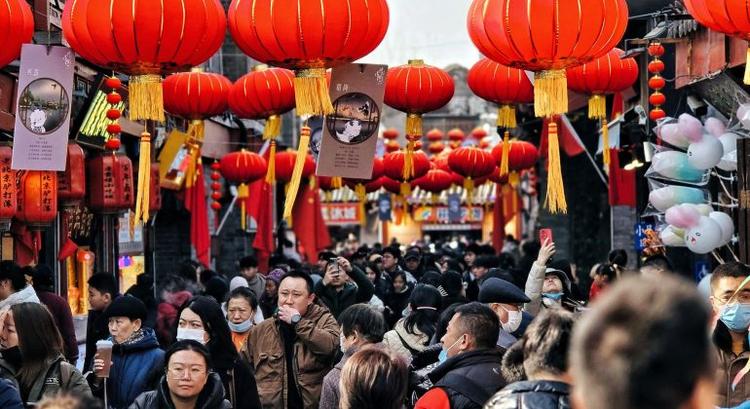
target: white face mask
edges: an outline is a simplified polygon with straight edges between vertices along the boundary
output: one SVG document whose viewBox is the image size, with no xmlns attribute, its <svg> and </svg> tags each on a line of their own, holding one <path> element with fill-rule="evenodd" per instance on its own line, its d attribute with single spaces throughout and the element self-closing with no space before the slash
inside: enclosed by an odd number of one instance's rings
<svg viewBox="0 0 750 409">
<path fill-rule="evenodd" d="M 178 341 L 183 340 L 193 340 L 205 345 L 205 331 L 202 329 L 178 328 L 176 337 Z"/>
<path fill-rule="evenodd" d="M 505 308 L 501 306 L 501 308 L 505 309 L 508 314 L 508 323 L 501 323 L 502 329 L 509 333 L 515 332 L 520 326 L 522 321 L 522 311 L 512 311 Z"/>
</svg>

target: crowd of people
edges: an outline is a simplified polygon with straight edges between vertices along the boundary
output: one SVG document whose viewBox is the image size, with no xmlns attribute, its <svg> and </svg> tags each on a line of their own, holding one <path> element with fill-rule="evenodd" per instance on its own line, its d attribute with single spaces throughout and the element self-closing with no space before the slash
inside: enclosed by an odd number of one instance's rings
<svg viewBox="0 0 750 409">
<path fill-rule="evenodd" d="M 750 323 L 750 266 L 734 262 L 718 266 L 707 280 L 707 293 L 670 272 L 670 261 L 661 255 L 645 260 L 640 271 L 629 271 L 626 252 L 616 250 L 584 276 L 569 261 L 555 257 L 556 246 L 550 241 L 511 246 L 498 255 L 491 247 L 473 243 L 455 246 L 365 246 L 339 252 L 321 251 L 316 265 L 304 265 L 279 255 L 271 258 L 269 271 L 261 271 L 252 255 L 238 261 L 235 275 L 226 276 L 187 261 L 155 286 L 147 274 L 121 295 L 114 274 L 99 272 L 88 279 L 88 315 L 85 352 L 79 367 L 77 342 L 68 303 L 52 291 L 52 272 L 47 266 L 21 267 L 10 261 L 0 262 L 0 407 L 151 409 L 314 409 L 568 409 L 704 409 L 741 407 L 750 397 L 748 328 Z"/>
</svg>

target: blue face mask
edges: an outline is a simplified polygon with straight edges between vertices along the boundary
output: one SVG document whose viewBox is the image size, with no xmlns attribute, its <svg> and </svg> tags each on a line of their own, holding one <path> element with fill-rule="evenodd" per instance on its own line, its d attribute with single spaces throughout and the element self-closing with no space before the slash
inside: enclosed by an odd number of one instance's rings
<svg viewBox="0 0 750 409">
<path fill-rule="evenodd" d="M 563 296 L 563 293 L 542 293 L 542 297 L 545 298 L 551 299 L 557 301 L 561 300 Z"/>
<path fill-rule="evenodd" d="M 720 315 L 720 319 L 732 332 L 742 332 L 747 331 L 750 326 L 750 304 L 733 303 L 725 306 Z"/>
<path fill-rule="evenodd" d="M 448 359 L 448 352 L 456 345 L 462 340 L 463 336 L 457 340 L 447 349 L 442 349 L 438 357 L 438 361 L 442 364 L 444 362 Z"/>
</svg>

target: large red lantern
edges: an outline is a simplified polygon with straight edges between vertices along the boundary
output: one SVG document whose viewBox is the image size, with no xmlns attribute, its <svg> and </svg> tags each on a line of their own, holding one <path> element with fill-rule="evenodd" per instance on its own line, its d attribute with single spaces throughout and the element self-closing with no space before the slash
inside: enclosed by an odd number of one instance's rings
<svg viewBox="0 0 750 409">
<path fill-rule="evenodd" d="M 249 73 L 239 79 L 231 88 L 229 94 L 229 106 L 236 115 L 242 118 L 261 120 L 266 120 L 262 139 L 270 141 L 268 168 L 266 179 L 268 183 L 275 184 L 275 167 L 276 139 L 281 133 L 281 115 L 293 109 L 295 105 L 294 82 L 294 72 L 281 68 L 270 68 L 266 65 L 258 65 Z"/>
<path fill-rule="evenodd" d="M 395 180 L 387 176 L 383 176 L 378 180 L 381 187 L 390 193 L 397 195 L 403 195 L 403 184 L 397 180 Z M 411 188 L 409 185 L 409 190 Z"/>
<path fill-rule="evenodd" d="M 74 143 L 70 143 L 67 150 L 66 169 L 64 172 L 58 172 L 58 198 L 65 204 L 78 201 L 85 198 L 86 190 L 85 153 L 79 145 Z"/>
<path fill-rule="evenodd" d="M 311 1 L 291 2 L 268 0 L 233 0 L 229 7 L 229 29 L 239 48 L 253 59 L 271 65 L 296 70 L 295 86 L 297 110 L 299 116 L 329 114 L 333 111 L 326 81 L 326 69 L 356 60 L 367 55 L 378 46 L 384 37 L 389 23 L 389 12 L 386 0 L 371 0 L 327 1 L 321 2 Z"/>
<path fill-rule="evenodd" d="M 9 231 L 12 218 L 16 215 L 17 209 L 17 190 L 16 171 L 11 168 L 12 150 L 11 146 L 0 146 L 0 230 L 5 231 Z"/>
<path fill-rule="evenodd" d="M 384 165 L 384 171 L 385 175 L 392 179 L 402 182 L 402 195 L 407 196 L 410 192 L 410 182 L 426 174 L 430 168 L 430 162 L 426 154 L 421 151 L 414 151 L 412 158 L 412 162 L 413 170 L 407 178 L 404 170 L 407 162 L 406 158 L 407 154 L 403 150 L 386 154 L 383 159 Z"/>
<path fill-rule="evenodd" d="M 496 166 L 494 159 L 490 153 L 479 148 L 475 147 L 462 147 L 452 151 L 448 157 L 448 164 L 451 170 L 464 178 L 464 188 L 467 192 L 467 197 L 470 201 L 473 194 L 474 184 L 474 180 L 484 178 L 490 174 L 495 170 Z"/>
<path fill-rule="evenodd" d="M 747 2 L 732 0 L 685 0 L 683 3 L 692 17 L 701 24 L 715 31 L 723 33 L 727 35 L 750 41 L 750 6 Z M 745 70 L 744 83 L 750 86 L 750 49 L 748 49 L 748 63 Z"/>
<path fill-rule="evenodd" d="M 135 201 L 134 170 L 131 160 L 127 156 L 120 154 L 103 154 L 90 159 L 87 164 L 89 186 L 89 206 L 94 210 L 107 214 L 120 212 L 132 207 Z"/>
<path fill-rule="evenodd" d="M 57 173 L 50 171 L 23 171 L 18 173 L 19 192 L 18 197 L 16 218 L 25 223 L 32 229 L 43 229 L 50 225 L 55 219 L 57 215 Z"/>
<path fill-rule="evenodd" d="M 485 100 L 498 104 L 498 113 L 497 126 L 506 129 L 511 129 L 517 127 L 515 105 L 534 102 L 533 86 L 525 72 L 519 69 L 509 67 L 498 63 L 487 58 L 483 58 L 470 69 L 467 78 L 467 83 L 473 93 Z"/>
<path fill-rule="evenodd" d="M 221 158 L 220 163 L 220 171 L 222 175 L 227 181 L 238 184 L 237 197 L 241 205 L 241 226 L 243 230 L 246 228 L 246 217 L 247 201 L 249 198 L 249 184 L 265 176 L 267 169 L 266 159 L 256 153 L 242 149 L 242 150 L 230 153 Z"/>
<path fill-rule="evenodd" d="M 445 70 L 424 64 L 423 60 L 412 60 L 406 65 L 392 68 L 388 70 L 386 82 L 384 102 L 391 107 L 407 114 L 405 132 L 408 143 L 406 150 L 406 165 L 403 169 L 403 179 L 415 178 L 412 158 L 416 143 L 422 136 L 422 114 L 442 108 L 453 98 L 455 87 L 453 79 Z"/>
<path fill-rule="evenodd" d="M 0 49 L 0 67 L 3 67 L 17 58 L 20 54 L 22 44 L 27 43 L 31 43 L 34 31 L 34 21 L 32 11 L 28 3 L 23 0 L 0 0 L 0 27 L 4 28 L 0 34 L 0 44 L 4 44 Z"/>
<path fill-rule="evenodd" d="M 605 55 L 590 62 L 567 70 L 568 84 L 569 89 L 579 93 L 589 95 L 589 119 L 602 120 L 603 160 L 607 166 L 610 162 L 610 157 L 605 95 L 620 92 L 632 86 L 638 78 L 638 65 L 634 58 L 624 58 L 624 51 L 615 48 Z"/>
<path fill-rule="evenodd" d="M 535 72 L 535 111 L 537 116 L 549 118 L 566 112 L 568 108 L 566 68 L 584 64 L 607 53 L 620 41 L 628 24 L 628 10 L 626 0 L 580 0 L 576 2 L 549 2 L 531 1 L 514 4 L 506 0 L 473 0 L 468 16 L 468 28 L 472 40 L 482 54 L 497 62 L 512 67 Z M 557 125 L 551 120 L 549 127 L 549 180 L 545 204 L 552 213 L 567 212 L 567 207 L 562 180 Z"/>
</svg>

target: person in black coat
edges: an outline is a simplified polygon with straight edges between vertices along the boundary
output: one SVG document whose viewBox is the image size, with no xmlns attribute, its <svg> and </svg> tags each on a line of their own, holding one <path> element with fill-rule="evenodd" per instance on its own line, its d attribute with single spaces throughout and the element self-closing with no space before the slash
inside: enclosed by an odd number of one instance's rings
<svg viewBox="0 0 750 409">
<path fill-rule="evenodd" d="M 399 271 L 395 273 L 393 280 L 393 290 L 387 297 L 385 301 L 386 307 L 384 313 L 388 327 L 393 327 L 399 319 L 403 318 L 403 312 L 409 304 L 409 299 L 414 286 L 413 284 L 408 282 L 406 273 L 402 271 Z"/>
<path fill-rule="evenodd" d="M 336 318 L 348 307 L 357 303 L 368 303 L 376 291 L 373 284 L 361 269 L 353 265 L 346 259 L 342 257 L 331 258 L 326 265 L 325 274 L 322 280 L 317 283 L 315 287 L 315 295 L 330 311 L 335 318 Z M 348 282 L 349 277 L 353 282 Z"/>
<path fill-rule="evenodd" d="M 194 340 L 204 344 L 209 351 L 213 365 L 213 369 L 219 376 L 225 392 L 225 398 L 231 402 L 234 409 L 255 409 L 261 406 L 254 374 L 251 367 L 245 361 L 241 359 L 232 341 L 229 327 L 220 306 L 213 298 L 204 296 L 196 296 L 189 300 L 179 311 L 175 333 L 177 341 L 186 340 Z"/>
<path fill-rule="evenodd" d="M 96 341 L 109 339 L 108 318 L 103 314 L 106 309 L 119 295 L 116 281 L 113 274 L 103 272 L 92 275 L 88 281 L 88 295 L 89 309 L 87 321 L 85 358 L 83 368 L 84 373 L 91 370 L 94 356 L 96 352 Z"/>
<path fill-rule="evenodd" d="M 523 360 L 523 371 L 528 380 L 512 383 L 496 394 L 489 400 L 485 409 L 570 409 L 570 386 L 568 382 L 568 351 L 575 319 L 572 313 L 560 308 L 546 309 L 532 322 L 523 338 L 517 343 L 521 345 Z"/>
</svg>

